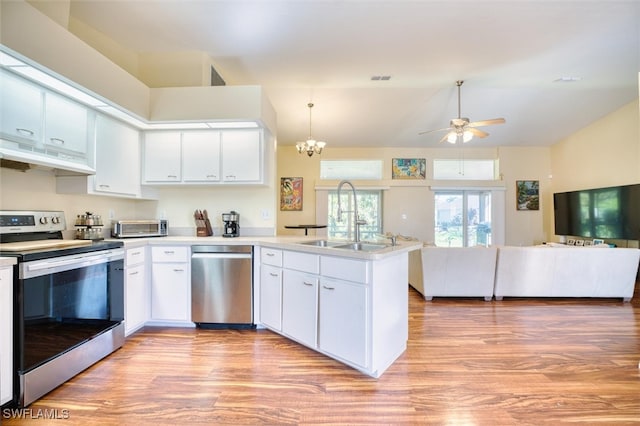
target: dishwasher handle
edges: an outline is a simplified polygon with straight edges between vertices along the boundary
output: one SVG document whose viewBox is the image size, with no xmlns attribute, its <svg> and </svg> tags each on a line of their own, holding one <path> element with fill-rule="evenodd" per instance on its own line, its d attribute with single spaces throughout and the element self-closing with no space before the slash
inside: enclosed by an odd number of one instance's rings
<svg viewBox="0 0 640 426">
<path fill-rule="evenodd" d="M 249 253 L 193 253 L 191 257 L 193 259 L 251 259 L 253 254 Z"/>
</svg>

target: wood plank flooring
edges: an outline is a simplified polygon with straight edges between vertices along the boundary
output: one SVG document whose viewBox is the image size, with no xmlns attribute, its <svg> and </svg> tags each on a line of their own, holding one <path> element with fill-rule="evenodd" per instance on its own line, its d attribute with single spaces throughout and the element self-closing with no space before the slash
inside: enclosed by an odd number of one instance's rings
<svg viewBox="0 0 640 426">
<path fill-rule="evenodd" d="M 11 418 L 3 411 L 2 424 L 112 425 L 239 424 L 338 424 L 535 425 L 571 423 L 596 424 L 640 424 L 640 301 L 637 293 L 631 304 L 612 299 L 509 299 L 487 302 L 480 299 L 435 299 L 428 303 L 410 288 L 410 332 L 407 352 L 377 381 L 267 330 L 205 330 L 149 327 L 128 338 L 124 347 L 31 405 L 25 419 Z M 48 422 L 39 417 L 59 417 Z"/>
</svg>

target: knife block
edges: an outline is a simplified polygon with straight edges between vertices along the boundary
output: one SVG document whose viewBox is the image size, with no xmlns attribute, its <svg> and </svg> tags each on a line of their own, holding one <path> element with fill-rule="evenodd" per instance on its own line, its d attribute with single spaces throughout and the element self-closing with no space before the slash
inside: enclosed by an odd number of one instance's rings
<svg viewBox="0 0 640 426">
<path fill-rule="evenodd" d="M 198 220 L 198 225 L 196 229 L 196 236 L 200 237 L 209 236 L 213 236 L 213 231 L 210 222 L 209 218 L 202 220 Z"/>
</svg>

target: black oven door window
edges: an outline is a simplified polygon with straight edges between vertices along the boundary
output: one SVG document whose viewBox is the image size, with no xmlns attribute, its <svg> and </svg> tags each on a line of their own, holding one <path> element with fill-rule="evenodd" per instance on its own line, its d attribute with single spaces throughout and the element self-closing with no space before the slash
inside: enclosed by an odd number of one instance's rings
<svg viewBox="0 0 640 426">
<path fill-rule="evenodd" d="M 22 336 L 23 354 L 19 368 L 23 373 L 33 369 L 61 353 L 73 348 L 115 326 L 123 320 L 123 281 L 122 274 L 123 260 L 118 260 L 26 279 L 22 281 Z"/>
</svg>

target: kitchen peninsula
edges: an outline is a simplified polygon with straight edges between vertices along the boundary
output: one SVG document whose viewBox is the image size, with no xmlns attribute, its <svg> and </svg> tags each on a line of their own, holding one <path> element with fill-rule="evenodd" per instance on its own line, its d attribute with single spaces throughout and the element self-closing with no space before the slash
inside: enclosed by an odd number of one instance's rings
<svg viewBox="0 0 640 426">
<path fill-rule="evenodd" d="M 372 250 L 337 248 L 338 243 L 323 246 L 314 244 L 316 237 L 175 237 L 124 239 L 126 254 L 147 247 L 151 250 L 161 248 L 173 254 L 189 253 L 192 245 L 253 245 L 253 299 L 254 321 L 257 326 L 271 330 L 352 367 L 372 377 L 379 377 L 405 351 L 408 333 L 408 253 L 421 247 L 420 242 L 401 242 L 396 245 L 381 244 Z M 150 300 L 149 315 L 139 322 L 138 328 L 144 325 L 165 325 L 193 327 L 190 317 L 190 290 L 188 273 L 174 281 L 174 291 L 163 294 L 169 300 L 174 314 L 161 318 L 153 303 L 161 304 L 156 280 L 164 278 L 151 273 L 150 286 L 146 296 L 142 294 L 135 300 L 125 297 L 125 311 L 130 312 L 129 305 Z M 188 270 L 188 260 L 183 255 L 173 263 L 179 266 L 175 270 Z M 125 287 L 128 294 L 129 266 L 125 267 Z M 135 328 L 127 326 L 128 333 L 135 332 Z"/>
</svg>

